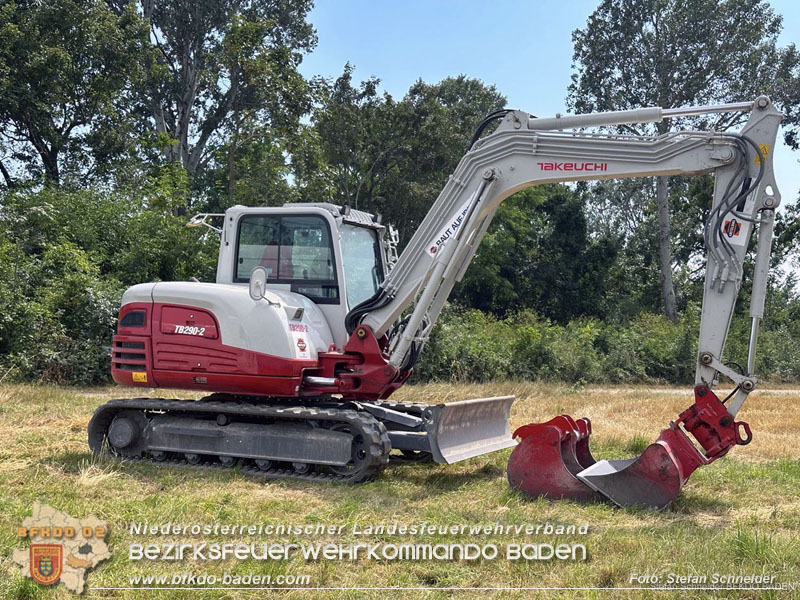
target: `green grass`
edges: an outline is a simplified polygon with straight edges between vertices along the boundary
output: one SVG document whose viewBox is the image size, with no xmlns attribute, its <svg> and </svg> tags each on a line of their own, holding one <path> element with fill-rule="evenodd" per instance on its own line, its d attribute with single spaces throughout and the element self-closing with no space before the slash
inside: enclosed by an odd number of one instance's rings
<svg viewBox="0 0 800 600">
<path fill-rule="evenodd" d="M 288 598 L 318 596 L 389 598 L 454 596 L 448 587 L 630 587 L 630 574 L 769 574 L 784 582 L 800 582 L 800 457 L 796 446 L 770 450 L 766 459 L 750 447 L 733 449 L 730 456 L 696 472 L 678 500 L 667 511 L 623 510 L 608 505 L 526 499 L 509 489 L 504 473 L 509 451 L 480 457 L 455 465 L 391 464 L 377 481 L 356 486 L 294 482 L 260 482 L 244 478 L 236 472 L 200 472 L 141 463 L 114 463 L 91 458 L 84 429 L 95 407 L 111 397 L 132 395 L 121 389 L 83 391 L 31 386 L 0 386 L 0 598 L 67 598 L 73 595 L 61 586 L 46 589 L 21 576 L 10 558 L 12 549 L 23 545 L 15 531 L 37 500 L 80 518 L 93 514 L 111 523 L 108 541 L 114 557 L 88 574 L 86 597 L 142 598 L 142 591 L 100 591 L 100 587 L 127 587 L 129 575 L 183 572 L 286 574 L 310 575 L 312 587 L 419 587 L 430 591 L 282 591 L 275 596 Z M 298 555 L 287 561 L 208 562 L 130 562 L 127 556 L 130 542 L 302 542 L 491 543 L 585 543 L 588 561 L 525 561 L 429 562 L 322 561 L 305 563 Z M 274 537 L 237 538 L 208 536 L 181 538 L 130 535 L 131 521 L 215 524 L 256 524 L 262 522 L 344 525 L 347 533 L 355 523 L 514 524 L 589 524 L 589 536 L 518 535 L 397 537 L 387 536 Z M 516 426 L 538 414 L 616 411 L 615 402 L 630 402 L 629 392 L 650 405 L 660 402 L 660 395 L 643 390 L 584 390 L 528 384 L 497 384 L 492 390 L 519 394 L 513 420 Z M 625 457 L 642 450 L 652 438 L 634 429 L 610 434 L 602 428 L 593 435 L 593 450 L 596 457 Z M 473 592 L 473 597 L 513 597 L 663 598 L 673 595 L 665 591 L 511 591 Z M 264 597 L 264 591 L 169 590 L 149 593 L 158 598 Z M 674 594 L 678 597 L 792 597 L 790 592 L 699 592 Z M 401 390 L 404 400 L 434 400 L 444 387 L 423 386 Z M 753 422 L 754 436 L 786 435 L 777 423 L 774 432 Z M 448 386 L 448 401 L 470 394 L 468 387 Z M 797 398 L 784 394 L 775 398 L 776 407 L 798 406 Z M 800 423 L 796 408 L 787 418 L 796 430 Z M 676 395 L 667 389 L 664 398 Z"/>
</svg>

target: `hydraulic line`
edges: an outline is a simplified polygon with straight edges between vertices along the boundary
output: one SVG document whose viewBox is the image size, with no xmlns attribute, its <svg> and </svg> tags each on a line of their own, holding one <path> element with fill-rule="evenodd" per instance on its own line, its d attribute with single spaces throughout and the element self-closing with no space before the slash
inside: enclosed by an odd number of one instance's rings
<svg viewBox="0 0 800 600">
<path fill-rule="evenodd" d="M 758 188 L 764 173 L 764 157 L 759 147 L 749 137 L 738 134 L 724 134 L 734 140 L 737 147 L 737 166 L 735 175 L 729 182 L 718 205 L 710 214 L 705 224 L 704 235 L 706 246 L 712 254 L 716 260 L 715 270 L 712 276 L 712 289 L 719 278 L 721 291 L 729 273 L 733 271 L 734 279 L 739 279 L 741 275 L 740 269 L 735 260 L 735 250 L 726 237 L 724 227 L 726 216 L 731 215 L 744 221 L 753 222 L 752 218 L 735 211 L 735 207 L 744 202 L 751 193 Z M 747 154 L 746 142 L 750 144 L 754 149 L 759 160 L 760 167 L 757 176 L 749 182 L 747 178 L 748 165 L 746 160 Z M 724 265 L 720 273 L 720 265 Z M 736 189 L 740 190 L 737 194 Z"/>
</svg>

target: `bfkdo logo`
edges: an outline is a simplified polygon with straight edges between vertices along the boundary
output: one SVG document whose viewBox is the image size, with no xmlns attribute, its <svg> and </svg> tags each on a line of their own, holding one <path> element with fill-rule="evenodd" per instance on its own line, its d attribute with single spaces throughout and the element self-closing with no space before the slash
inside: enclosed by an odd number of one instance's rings
<svg viewBox="0 0 800 600">
<path fill-rule="evenodd" d="M 62 573 L 63 545 L 32 544 L 30 547 L 30 570 L 32 578 L 38 583 L 45 585 L 50 585 L 58 581 Z"/>
<path fill-rule="evenodd" d="M 34 503 L 32 516 L 25 519 L 16 531 L 18 539 L 30 539 L 29 547 L 15 550 L 11 559 L 20 567 L 20 574 L 25 577 L 30 577 L 39 584 L 44 585 L 62 584 L 68 589 L 79 594 L 83 591 L 87 571 L 101 562 L 110 558 L 111 554 L 104 540 L 108 531 L 108 523 L 91 516 L 85 519 L 77 519 L 46 505 Z"/>
</svg>

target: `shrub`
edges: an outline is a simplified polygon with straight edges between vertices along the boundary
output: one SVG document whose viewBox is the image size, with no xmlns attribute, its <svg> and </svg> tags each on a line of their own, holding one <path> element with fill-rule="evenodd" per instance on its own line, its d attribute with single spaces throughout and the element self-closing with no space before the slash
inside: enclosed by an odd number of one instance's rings
<svg viewBox="0 0 800 600">
<path fill-rule="evenodd" d="M 691 384 L 694 380 L 700 312 L 699 306 L 690 305 L 676 324 L 661 315 L 642 313 L 626 325 L 611 324 L 592 319 L 577 319 L 563 326 L 541 318 L 527 309 L 500 320 L 475 310 L 450 305 L 445 308 L 416 368 L 415 381 L 450 381 L 479 382 L 495 379 L 539 380 L 572 383 L 672 383 Z M 786 324 L 779 324 L 761 332 L 757 360 L 757 375 L 762 379 L 777 381 L 800 381 L 800 334 Z M 751 320 L 745 315 L 734 317 L 724 359 L 745 366 Z"/>
</svg>

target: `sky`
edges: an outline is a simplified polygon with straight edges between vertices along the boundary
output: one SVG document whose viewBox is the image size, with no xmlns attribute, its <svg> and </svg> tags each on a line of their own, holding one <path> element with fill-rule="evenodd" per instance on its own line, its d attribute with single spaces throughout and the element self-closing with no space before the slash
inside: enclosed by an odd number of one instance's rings
<svg viewBox="0 0 800 600">
<path fill-rule="evenodd" d="M 308 17 L 318 32 L 318 47 L 303 60 L 300 71 L 306 76 L 339 77 L 347 61 L 355 66 L 354 81 L 359 82 L 373 76 L 380 78 L 382 88 L 399 100 L 417 79 L 435 83 L 449 76 L 464 74 L 494 85 L 508 99 L 507 106 L 543 117 L 566 112 L 565 100 L 572 70 L 572 31 L 585 26 L 588 17 L 600 0 L 490 0 L 316 0 L 316 5 Z M 796 201 L 800 190 L 800 152 L 793 152 L 781 142 L 774 154 L 774 170 L 784 204 Z M 770 5 L 785 18 L 780 44 L 800 43 L 800 0 L 773 0 Z"/>
</svg>

